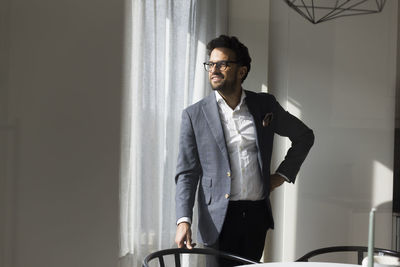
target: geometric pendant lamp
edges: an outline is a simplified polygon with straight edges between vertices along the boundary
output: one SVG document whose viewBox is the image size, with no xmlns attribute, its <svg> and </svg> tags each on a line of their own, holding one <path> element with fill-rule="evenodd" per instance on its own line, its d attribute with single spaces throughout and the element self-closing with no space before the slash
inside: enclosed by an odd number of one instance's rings
<svg viewBox="0 0 400 267">
<path fill-rule="evenodd" d="M 385 4 L 386 0 L 284 0 L 289 6 L 302 16 L 314 24 L 320 23 L 326 21 L 341 17 L 348 16 L 368 14 L 377 13 L 381 12 Z"/>
</svg>

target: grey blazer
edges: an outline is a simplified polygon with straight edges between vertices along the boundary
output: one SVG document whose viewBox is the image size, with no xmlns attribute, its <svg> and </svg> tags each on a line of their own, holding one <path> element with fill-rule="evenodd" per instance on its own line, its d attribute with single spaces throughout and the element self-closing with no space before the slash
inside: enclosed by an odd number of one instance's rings
<svg viewBox="0 0 400 267">
<path fill-rule="evenodd" d="M 197 198 L 199 219 L 199 241 L 207 245 L 213 245 L 216 241 L 223 225 L 229 201 L 231 182 L 230 178 L 231 168 L 223 130 L 214 93 L 185 109 L 182 114 L 177 171 L 175 178 L 176 186 L 176 215 L 177 219 L 184 217 L 192 218 L 196 192 L 198 187 L 198 194 Z M 274 134 L 290 137 L 292 145 L 283 161 L 276 171 L 283 174 L 293 183 L 302 164 L 314 142 L 314 132 L 298 119 L 284 110 L 272 95 L 264 93 L 255 93 L 247 90 L 245 100 L 249 110 L 254 119 L 257 136 L 258 157 L 265 189 L 269 196 L 265 199 L 268 207 L 266 211 L 271 224 L 264 226 L 273 228 L 273 219 L 269 201 L 270 183 L 270 165 Z"/>
</svg>

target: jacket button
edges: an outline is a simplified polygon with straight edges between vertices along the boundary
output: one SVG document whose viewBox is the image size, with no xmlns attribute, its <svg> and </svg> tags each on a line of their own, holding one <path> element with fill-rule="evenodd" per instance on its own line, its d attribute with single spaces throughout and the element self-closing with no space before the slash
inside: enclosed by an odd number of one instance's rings
<svg viewBox="0 0 400 267">
<path fill-rule="evenodd" d="M 228 199 L 229 198 L 229 194 L 225 194 L 225 198 Z"/>
<path fill-rule="evenodd" d="M 231 174 L 228 170 L 227 175 L 229 178 L 231 175 Z"/>
</svg>

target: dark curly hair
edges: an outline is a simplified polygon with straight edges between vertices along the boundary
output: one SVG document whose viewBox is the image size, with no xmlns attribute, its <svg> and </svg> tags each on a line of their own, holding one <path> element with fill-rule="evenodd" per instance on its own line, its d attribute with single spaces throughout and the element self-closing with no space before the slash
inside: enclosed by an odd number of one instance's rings
<svg viewBox="0 0 400 267">
<path fill-rule="evenodd" d="M 250 62 L 251 64 L 251 58 L 248 51 L 248 48 L 238 40 L 238 38 L 234 36 L 220 35 L 219 37 L 212 40 L 207 44 L 207 49 L 209 57 L 211 53 L 214 48 L 222 48 L 220 47 L 227 48 L 233 50 L 236 56 L 236 61 L 238 61 L 241 66 L 243 66 L 247 67 L 247 72 L 243 78 L 242 77 L 242 82 L 246 79 L 247 75 L 249 72 L 251 67 Z"/>
</svg>

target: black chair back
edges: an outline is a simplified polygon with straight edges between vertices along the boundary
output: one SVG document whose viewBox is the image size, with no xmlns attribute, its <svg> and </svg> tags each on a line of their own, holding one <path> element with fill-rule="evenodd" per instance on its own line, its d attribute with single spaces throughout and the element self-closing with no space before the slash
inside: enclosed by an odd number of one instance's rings
<svg viewBox="0 0 400 267">
<path fill-rule="evenodd" d="M 314 257 L 318 255 L 329 253 L 340 252 L 356 252 L 357 254 L 357 261 L 360 266 L 364 257 L 364 253 L 368 253 L 368 247 L 362 246 L 334 246 L 332 247 L 327 247 L 314 250 L 308 253 L 296 260 L 298 262 L 308 262 L 310 258 Z M 397 252 L 392 250 L 379 248 L 374 248 L 374 252 L 375 254 L 392 256 L 400 258 L 400 252 Z"/>
<path fill-rule="evenodd" d="M 216 256 L 233 262 L 237 262 L 238 265 L 245 264 L 256 264 L 261 263 L 254 261 L 238 256 L 228 253 L 208 248 L 195 248 L 191 249 L 181 248 L 173 248 L 171 249 L 167 249 L 154 252 L 145 257 L 143 261 L 143 267 L 149 267 L 149 263 L 153 260 L 158 259 L 159 265 L 161 267 L 165 267 L 164 256 L 173 255 L 175 260 L 175 267 L 181 267 L 181 261 L 180 256 L 183 254 L 188 254 L 207 255 Z"/>
</svg>

